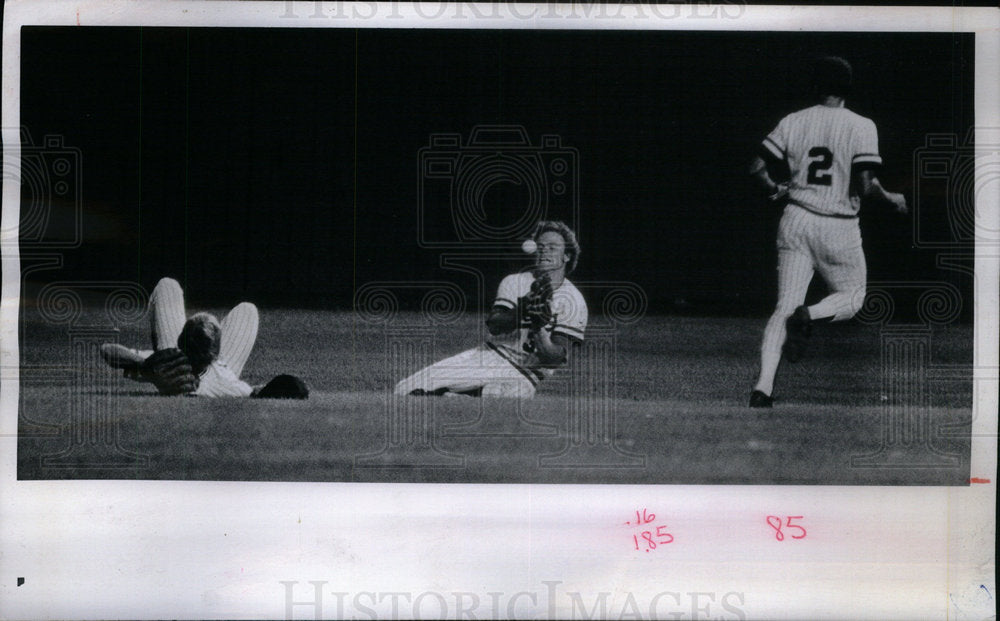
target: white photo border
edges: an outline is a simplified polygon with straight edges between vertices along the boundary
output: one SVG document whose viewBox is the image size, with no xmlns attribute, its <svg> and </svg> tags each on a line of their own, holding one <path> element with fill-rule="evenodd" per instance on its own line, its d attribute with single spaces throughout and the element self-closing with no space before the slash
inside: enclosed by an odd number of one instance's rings
<svg viewBox="0 0 1000 621">
<path fill-rule="evenodd" d="M 675 613 L 675 618 L 986 618 L 993 613 L 997 433 L 998 291 L 1000 257 L 995 247 L 976 250 L 975 393 L 971 475 L 990 482 L 962 487 L 480 485 L 111 481 L 17 481 L 19 257 L 17 247 L 19 186 L 3 184 L 2 387 L 0 394 L 0 595 L 3 618 L 287 618 L 388 615 L 457 617 L 463 609 L 479 617 L 563 618 L 601 611 L 623 619 Z M 94 3 L 47 0 L 20 0 L 5 4 L 3 40 L 3 128 L 19 127 L 20 27 L 25 25 L 367 28 L 658 29 L 669 30 L 975 32 L 976 127 L 1000 127 L 1000 12 L 994 9 L 939 7 L 764 7 L 735 4 L 681 6 L 597 5 L 461 4 L 226 2 L 116 0 Z M 632 554 L 616 527 L 633 507 L 668 508 L 674 535 L 690 542 L 672 549 L 670 558 Z M 810 515 L 810 539 L 795 548 L 747 534 L 768 514 Z M 978 194 L 976 212 L 987 230 L 1000 231 L 1000 190 L 994 182 Z M 4 129 L 4 145 L 17 145 L 19 137 Z"/>
</svg>

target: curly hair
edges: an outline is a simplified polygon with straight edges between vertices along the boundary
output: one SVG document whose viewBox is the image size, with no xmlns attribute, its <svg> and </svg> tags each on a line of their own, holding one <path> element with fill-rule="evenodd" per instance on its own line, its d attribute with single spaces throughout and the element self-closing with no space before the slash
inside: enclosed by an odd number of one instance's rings
<svg viewBox="0 0 1000 621">
<path fill-rule="evenodd" d="M 214 315 L 202 312 L 192 315 L 186 322 L 178 339 L 178 347 L 187 355 L 196 376 L 205 370 L 219 355 L 221 340 L 221 326 Z"/>
<path fill-rule="evenodd" d="M 554 232 L 559 234 L 563 238 L 566 252 L 570 258 L 564 273 L 568 274 L 574 271 L 581 253 L 581 249 L 575 234 L 563 221 L 540 221 L 536 226 L 533 234 L 531 238 L 537 242 L 540 236 L 547 232 Z"/>
</svg>

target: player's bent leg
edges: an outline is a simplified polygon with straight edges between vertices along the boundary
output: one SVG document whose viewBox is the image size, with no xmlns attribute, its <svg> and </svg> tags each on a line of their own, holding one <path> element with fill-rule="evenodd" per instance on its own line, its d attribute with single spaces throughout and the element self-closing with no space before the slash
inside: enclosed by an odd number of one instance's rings
<svg viewBox="0 0 1000 621">
<path fill-rule="evenodd" d="M 219 360 L 229 368 L 237 378 L 239 378 L 252 350 L 257 336 L 259 323 L 259 314 L 255 305 L 248 302 L 243 302 L 232 309 L 221 322 L 221 338 Z"/>
<path fill-rule="evenodd" d="M 536 390 L 535 385 L 522 376 L 519 378 L 511 378 L 503 381 L 495 380 L 483 386 L 481 396 L 485 398 L 501 398 L 524 399 L 530 399 L 534 397 Z"/>
<path fill-rule="evenodd" d="M 536 382 L 530 379 L 518 369 L 492 349 L 488 349 L 483 355 L 483 364 L 485 368 L 489 369 L 488 374 L 490 378 L 483 386 L 481 396 L 485 398 L 499 398 L 530 399 L 534 397 L 536 390 Z"/>
<path fill-rule="evenodd" d="M 812 328 L 812 323 L 807 306 L 799 305 L 786 321 L 786 335 L 782 353 L 789 362 L 797 362 L 803 357 Z"/>
<path fill-rule="evenodd" d="M 816 304 L 808 308 L 810 318 L 814 321 L 826 320 L 833 321 L 844 321 L 852 318 L 862 308 L 867 288 L 863 285 L 850 290 L 837 291 L 829 295 Z"/>
<path fill-rule="evenodd" d="M 478 389 L 489 379 L 488 369 L 483 366 L 483 349 L 475 348 L 457 354 L 422 369 L 401 381 L 394 388 L 394 395 L 440 395 L 447 391 L 456 392 L 468 392 Z"/>
<path fill-rule="evenodd" d="M 399 396 L 414 395 L 418 395 L 422 396 L 429 393 L 427 387 L 429 383 L 429 367 L 419 371 L 397 383 L 394 388 L 393 393 Z"/>
<path fill-rule="evenodd" d="M 182 330 L 186 320 L 183 292 L 178 282 L 171 278 L 162 278 L 155 287 L 150 297 L 150 314 L 152 341 L 154 350 L 164 349 L 177 347 L 177 340 Z"/>
<path fill-rule="evenodd" d="M 867 269 L 859 230 L 856 222 L 846 222 L 831 233 L 823 252 L 818 261 L 817 270 L 828 286 L 831 293 L 818 303 L 808 308 L 812 321 L 843 321 L 851 318 L 862 308 L 866 291 Z"/>
</svg>

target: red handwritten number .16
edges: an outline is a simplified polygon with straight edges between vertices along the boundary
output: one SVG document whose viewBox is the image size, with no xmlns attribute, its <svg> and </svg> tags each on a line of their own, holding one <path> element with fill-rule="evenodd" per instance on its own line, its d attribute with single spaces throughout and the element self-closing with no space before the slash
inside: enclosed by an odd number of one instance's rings
<svg viewBox="0 0 1000 621">
<path fill-rule="evenodd" d="M 793 524 L 792 520 L 801 520 L 804 516 L 786 516 L 785 527 L 789 529 L 797 529 L 801 534 L 799 535 L 791 534 L 791 539 L 802 539 L 806 537 L 807 533 L 803 527 L 797 524 Z M 767 523 L 776 531 L 775 536 L 778 541 L 783 541 L 785 537 L 782 531 L 782 521 L 781 517 L 768 515 L 766 518 Z"/>
<path fill-rule="evenodd" d="M 636 525 L 640 525 L 650 523 L 654 521 L 656 517 L 655 514 L 648 513 L 644 507 L 640 516 L 640 511 L 636 510 Z"/>
</svg>

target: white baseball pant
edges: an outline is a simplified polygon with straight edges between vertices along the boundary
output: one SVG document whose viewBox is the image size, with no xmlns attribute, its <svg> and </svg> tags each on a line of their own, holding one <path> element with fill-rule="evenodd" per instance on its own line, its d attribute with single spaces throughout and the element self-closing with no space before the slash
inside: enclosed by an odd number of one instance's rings
<svg viewBox="0 0 1000 621">
<path fill-rule="evenodd" d="M 417 372 L 398 383 L 393 392 L 398 395 L 408 395 L 416 390 L 432 393 L 443 390 L 458 393 L 482 389 L 481 396 L 529 399 L 535 395 L 535 386 L 526 376 L 509 362 L 487 346 L 483 345 L 442 360 Z"/>
</svg>

